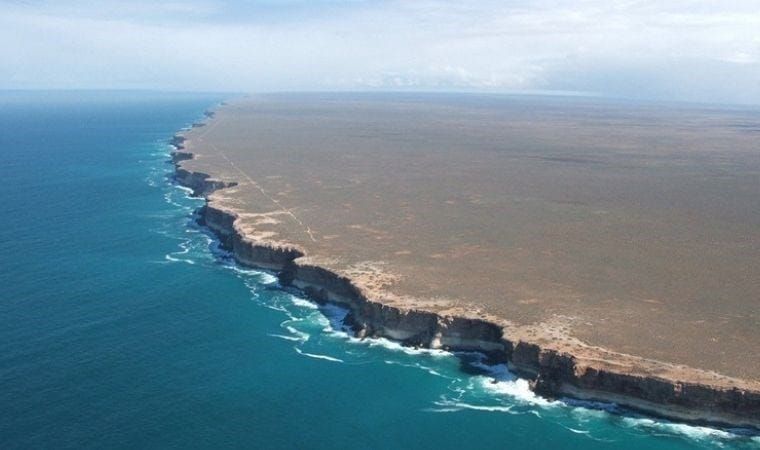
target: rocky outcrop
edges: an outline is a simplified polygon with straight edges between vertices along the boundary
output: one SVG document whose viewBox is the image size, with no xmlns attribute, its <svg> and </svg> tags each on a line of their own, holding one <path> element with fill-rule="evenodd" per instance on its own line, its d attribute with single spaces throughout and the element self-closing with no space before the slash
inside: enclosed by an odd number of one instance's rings
<svg viewBox="0 0 760 450">
<path fill-rule="evenodd" d="M 169 144 L 173 146 L 177 149 L 183 149 L 184 147 L 184 143 L 187 139 L 185 137 L 179 134 L 176 134 L 170 139 Z"/>
<path fill-rule="evenodd" d="M 509 342 L 502 340 L 502 331 L 500 327 L 482 320 L 448 316 L 441 316 L 433 312 L 417 309 L 402 309 L 371 300 L 350 279 L 318 266 L 301 263 L 296 259 L 283 266 L 278 276 L 286 284 L 290 284 L 299 288 L 316 301 L 339 304 L 350 311 L 345 321 L 359 337 L 385 337 L 399 341 L 410 346 L 430 348 L 439 348 L 458 351 L 479 351 L 491 354 L 498 358 L 508 350 Z"/>
<path fill-rule="evenodd" d="M 192 189 L 194 196 L 203 197 L 217 190 L 237 185 L 237 182 L 227 182 L 211 178 L 208 174 L 197 172 L 191 172 L 178 167 L 175 172 L 175 178 L 178 183 L 191 189 Z"/>
<path fill-rule="evenodd" d="M 174 151 L 170 152 L 170 157 L 176 168 L 179 162 L 192 159 L 193 155 L 191 152 L 183 151 L 185 148 L 184 143 L 186 139 L 183 135 L 175 134 L 169 142 L 175 149 Z"/>
<path fill-rule="evenodd" d="M 176 135 L 171 142 L 179 150 L 172 157 L 176 167 L 175 179 L 178 183 L 191 189 L 194 195 L 206 197 L 206 204 L 200 211 L 200 221 L 214 232 L 238 262 L 244 265 L 276 271 L 281 284 L 299 288 L 317 302 L 328 302 L 338 304 L 350 310 L 345 322 L 360 337 L 384 337 L 396 340 L 410 346 L 485 353 L 493 360 L 507 363 L 512 371 L 530 380 L 535 393 L 549 397 L 565 397 L 614 403 L 651 414 L 691 422 L 760 428 L 760 390 L 733 388 L 717 385 L 684 382 L 655 375 L 639 375 L 625 368 L 598 364 L 540 343 L 510 336 L 503 325 L 483 319 L 443 315 L 421 309 L 397 307 L 372 299 L 349 278 L 307 261 L 303 252 L 296 247 L 260 242 L 246 236 L 236 223 L 238 217 L 235 212 L 217 205 L 211 193 L 236 184 L 211 178 L 208 174 L 189 171 L 182 167 L 181 162 L 193 158 L 190 152 L 181 152 L 185 138 Z"/>
<path fill-rule="evenodd" d="M 182 161 L 189 160 L 193 158 L 193 157 L 192 153 L 177 150 L 170 153 L 171 158 L 172 162 L 176 164 Z"/>
<path fill-rule="evenodd" d="M 533 389 L 537 394 L 553 397 L 569 396 L 578 399 L 611 402 L 654 415 L 687 421 L 760 428 L 760 392 L 736 388 L 725 388 L 702 384 L 684 382 L 652 376 L 641 376 L 619 371 L 601 369 L 585 364 L 572 355 L 543 348 L 536 344 L 517 342 L 510 360 L 510 367 L 516 372 L 531 379 Z"/>
</svg>

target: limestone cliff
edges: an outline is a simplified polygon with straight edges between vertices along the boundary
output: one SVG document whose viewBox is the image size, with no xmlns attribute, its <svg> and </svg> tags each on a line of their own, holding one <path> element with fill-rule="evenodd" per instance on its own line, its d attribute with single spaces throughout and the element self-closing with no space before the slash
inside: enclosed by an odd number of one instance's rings
<svg viewBox="0 0 760 450">
<path fill-rule="evenodd" d="M 215 202 L 213 192 L 237 183 L 214 179 L 210 175 L 186 170 L 180 164 L 193 156 L 183 150 L 184 136 L 175 136 L 171 142 L 177 149 L 172 155 L 176 170 L 176 181 L 206 199 L 206 204 L 200 211 L 200 220 L 217 235 L 221 242 L 240 264 L 276 271 L 282 285 L 297 287 L 318 302 L 337 303 L 350 310 L 346 320 L 358 337 L 387 337 L 411 346 L 448 349 L 454 351 L 478 351 L 487 354 L 492 360 L 506 362 L 515 373 L 530 380 L 535 392 L 548 397 L 565 397 L 610 402 L 655 415 L 686 421 L 760 428 L 760 390 L 747 387 L 740 382 L 695 382 L 678 379 L 673 368 L 666 364 L 598 350 L 598 358 L 566 352 L 545 341 L 534 342 L 506 326 L 503 321 L 452 315 L 442 315 L 422 309 L 393 306 L 374 300 L 347 277 L 310 263 L 301 250 L 291 246 L 259 242 L 247 236 L 236 225 L 237 213 Z"/>
</svg>

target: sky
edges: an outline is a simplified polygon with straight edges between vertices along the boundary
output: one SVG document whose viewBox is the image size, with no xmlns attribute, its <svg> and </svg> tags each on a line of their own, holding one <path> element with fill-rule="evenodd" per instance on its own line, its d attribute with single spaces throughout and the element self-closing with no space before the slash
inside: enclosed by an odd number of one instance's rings
<svg viewBox="0 0 760 450">
<path fill-rule="evenodd" d="M 760 0 L 386 0 L 187 0 L 79 1 L 65 0 L 0 0 L 0 89 L 138 89 L 241 92 L 351 90 L 472 91 L 516 93 L 548 92 L 645 99 L 760 104 Z"/>
</svg>

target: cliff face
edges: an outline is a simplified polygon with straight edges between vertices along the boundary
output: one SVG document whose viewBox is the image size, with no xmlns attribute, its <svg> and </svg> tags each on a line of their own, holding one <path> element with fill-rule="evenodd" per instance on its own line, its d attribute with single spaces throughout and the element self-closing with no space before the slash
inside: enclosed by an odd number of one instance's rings
<svg viewBox="0 0 760 450">
<path fill-rule="evenodd" d="M 193 190 L 193 195 L 200 197 L 207 195 L 219 189 L 235 186 L 238 183 L 232 182 L 227 182 L 211 179 L 209 175 L 197 172 L 190 172 L 179 167 L 176 171 L 176 180 L 183 185 L 189 187 Z"/>
<path fill-rule="evenodd" d="M 237 213 L 216 205 L 211 195 L 214 191 L 237 184 L 214 179 L 207 174 L 189 171 L 181 167 L 181 161 L 193 158 L 190 152 L 182 152 L 184 137 L 176 136 L 171 142 L 178 149 L 171 154 L 176 170 L 175 178 L 178 183 L 191 189 L 194 195 L 206 197 L 206 204 L 200 211 L 200 220 L 217 235 L 221 242 L 240 264 L 276 271 L 281 284 L 299 288 L 316 301 L 339 304 L 349 310 L 346 322 L 358 337 L 386 337 L 410 346 L 444 349 L 454 351 L 478 351 L 486 354 L 494 361 L 506 362 L 512 371 L 530 380 L 535 392 L 548 397 L 568 397 L 614 403 L 658 416 L 696 422 L 760 428 L 760 391 L 697 383 L 687 383 L 654 375 L 643 376 L 630 373 L 623 366 L 618 370 L 602 364 L 598 365 L 569 353 L 550 348 L 543 344 L 512 336 L 502 325 L 485 320 L 454 316 L 442 316 L 433 312 L 416 309 L 403 309 L 370 299 L 351 279 L 318 266 L 304 262 L 304 253 L 297 248 L 260 243 L 247 237 L 236 227 Z"/>
<path fill-rule="evenodd" d="M 538 345 L 524 342 L 517 342 L 510 362 L 515 371 L 532 377 L 534 391 L 539 394 L 555 397 L 564 395 L 580 399 L 608 401 L 660 416 L 684 420 L 749 426 L 758 428 L 760 416 L 760 392 L 734 388 L 727 388 L 660 378 L 653 376 L 640 376 L 618 371 L 597 368 L 584 364 L 572 355 L 542 348 Z"/>
<path fill-rule="evenodd" d="M 347 278 L 320 267 L 301 263 L 296 259 L 285 266 L 280 274 L 280 279 L 301 289 L 317 301 L 336 303 L 348 308 L 350 312 L 346 320 L 358 337 L 388 337 L 410 346 L 465 351 L 479 351 L 502 356 L 512 344 L 502 339 L 502 331 L 500 327 L 482 320 L 448 316 L 441 316 L 432 312 L 416 309 L 402 309 L 371 300 Z"/>
<path fill-rule="evenodd" d="M 189 171 L 181 168 L 180 163 L 187 160 L 193 159 L 193 153 L 184 151 L 186 138 L 180 135 L 174 135 L 170 141 L 170 145 L 174 146 L 175 150 L 170 153 L 171 160 L 175 166 L 175 178 L 178 183 L 193 190 L 193 195 L 201 197 L 209 194 L 216 190 L 234 186 L 238 183 L 235 182 L 226 182 L 212 179 L 209 175 L 202 173 Z"/>
</svg>

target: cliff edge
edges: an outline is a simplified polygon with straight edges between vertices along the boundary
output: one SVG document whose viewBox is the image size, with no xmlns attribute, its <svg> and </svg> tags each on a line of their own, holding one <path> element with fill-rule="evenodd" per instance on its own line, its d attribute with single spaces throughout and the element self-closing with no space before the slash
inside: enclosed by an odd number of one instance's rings
<svg viewBox="0 0 760 450">
<path fill-rule="evenodd" d="M 484 353 L 494 360 L 506 362 L 515 373 L 530 380 L 535 393 L 549 397 L 567 397 L 614 403 L 650 414 L 684 421 L 744 427 L 760 428 L 760 383 L 721 375 L 717 373 L 625 354 L 586 344 L 576 339 L 556 339 L 548 330 L 512 323 L 506 318 L 478 311 L 468 311 L 466 307 L 429 308 L 412 300 L 378 298 L 377 291 L 366 283 L 358 283 L 349 275 L 332 270 L 310 255 L 301 246 L 262 237 L 243 224 L 240 217 L 253 212 L 240 210 L 220 194 L 225 189 L 234 188 L 241 180 L 221 180 L 211 175 L 186 168 L 184 163 L 193 159 L 195 154 L 187 149 L 188 137 L 179 133 L 171 142 L 176 148 L 171 157 L 176 169 L 176 181 L 207 201 L 200 214 L 203 224 L 213 231 L 240 264 L 275 271 L 283 285 L 298 287 L 316 301 L 339 304 L 350 311 L 346 320 L 358 337 L 386 337 L 412 346 Z M 206 114 L 212 123 L 214 113 Z"/>
</svg>

